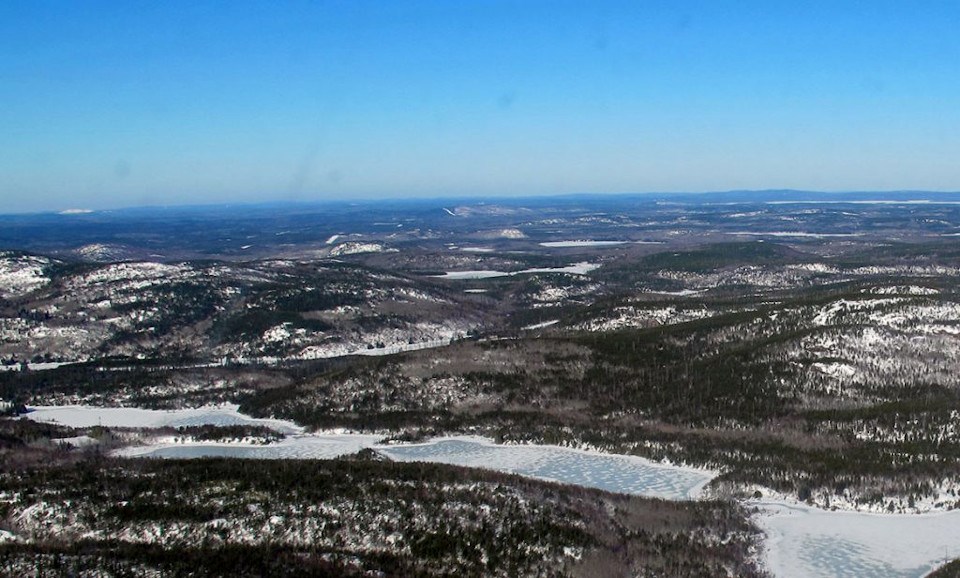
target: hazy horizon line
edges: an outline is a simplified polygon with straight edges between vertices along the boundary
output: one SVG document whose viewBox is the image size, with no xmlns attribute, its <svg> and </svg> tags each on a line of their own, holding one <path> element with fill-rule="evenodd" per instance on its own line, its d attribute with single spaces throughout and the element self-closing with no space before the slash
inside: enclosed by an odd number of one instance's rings
<svg viewBox="0 0 960 578">
<path fill-rule="evenodd" d="M 463 194 L 408 196 L 391 195 L 362 197 L 349 199 L 341 198 L 296 199 L 244 200 L 220 202 L 124 205 L 96 208 L 80 206 L 71 206 L 60 209 L 33 210 L 2 212 L 0 216 L 15 216 L 48 215 L 75 216 L 114 212 L 161 210 L 263 207 L 342 205 L 361 205 L 375 203 L 415 204 L 419 203 L 451 201 L 456 202 L 481 202 L 490 201 L 516 203 L 532 201 L 543 202 L 552 199 L 571 199 L 648 197 L 652 200 L 664 197 L 702 197 L 729 195 L 802 195 L 845 196 L 849 197 L 869 195 L 893 196 L 898 195 L 957 196 L 960 201 L 960 190 L 912 189 L 877 189 L 831 190 L 778 188 L 761 189 L 732 189 L 693 191 L 586 192 L 533 194 Z M 937 203 L 935 199 L 901 199 L 881 198 L 876 201 L 907 202 L 911 200 Z M 842 203 L 854 201 L 869 203 L 870 199 L 859 198 L 850 200 L 838 199 L 834 202 Z M 740 204 L 751 203 L 749 199 L 728 202 Z"/>
</svg>

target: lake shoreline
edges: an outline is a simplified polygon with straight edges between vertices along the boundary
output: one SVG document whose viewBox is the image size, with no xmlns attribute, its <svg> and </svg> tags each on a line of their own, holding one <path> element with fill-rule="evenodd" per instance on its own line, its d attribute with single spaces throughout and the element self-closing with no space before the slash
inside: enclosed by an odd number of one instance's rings
<svg viewBox="0 0 960 578">
<path fill-rule="evenodd" d="M 707 488 L 719 472 L 692 467 L 660 463 L 638 456 L 611 453 L 595 448 L 581 448 L 544 444 L 499 444 L 489 438 L 473 435 L 446 435 L 415 443 L 381 443 L 388 435 L 341 431 L 310 432 L 291 421 L 246 417 L 234 404 L 182 410 L 132 410 L 128 408 L 98 408 L 91 406 L 42 406 L 24 417 L 54 424 L 88 426 L 97 412 L 116 427 L 132 427 L 131 419 L 139 419 L 146 415 L 155 418 L 145 429 L 175 426 L 184 422 L 197 426 L 206 419 L 214 425 L 240 423 L 286 429 L 284 440 L 267 444 L 227 442 L 164 441 L 116 449 L 113 455 L 140 458 L 193 458 L 214 456 L 257 459 L 328 459 L 351 454 L 367 448 L 399 461 L 425 461 L 500 471 L 549 481 L 641 496 L 682 501 L 710 498 Z M 749 498 L 737 500 L 753 512 L 751 519 L 765 535 L 758 561 L 776 576 L 786 578 L 813 576 L 863 576 L 919 578 L 935 570 L 950 556 L 960 556 L 960 519 L 960 509 L 914 514 L 829 510 L 780 496 L 774 498 Z"/>
</svg>

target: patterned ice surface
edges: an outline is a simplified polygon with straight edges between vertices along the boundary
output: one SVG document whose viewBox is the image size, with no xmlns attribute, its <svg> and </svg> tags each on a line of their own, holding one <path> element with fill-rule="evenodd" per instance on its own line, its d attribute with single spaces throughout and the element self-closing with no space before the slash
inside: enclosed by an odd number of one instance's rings
<svg viewBox="0 0 960 578">
<path fill-rule="evenodd" d="M 831 512 L 811 507 L 774 502 L 761 504 L 762 514 L 756 518 L 767 534 L 765 562 L 775 576 L 783 578 L 921 578 L 943 560 L 960 556 L 960 511 L 918 515 L 845 512 Z"/>
<path fill-rule="evenodd" d="M 519 445 L 498 445 L 480 440 L 458 439 L 442 439 L 426 444 L 379 448 L 384 453 L 397 461 L 425 461 L 491 469 L 571 484 L 617 492 L 669 499 L 685 499 L 696 497 L 707 482 L 713 477 L 710 473 L 691 469 L 658 465 L 638 457 L 587 452 L 553 446 Z"/>
<path fill-rule="evenodd" d="M 237 405 L 221 405 L 177 410 L 154 410 L 135 408 L 110 408 L 90 406 L 39 406 L 31 409 L 24 417 L 38 422 L 53 423 L 77 428 L 98 426 L 111 427 L 147 428 L 194 426 L 205 425 L 256 425 L 265 426 L 285 434 L 301 433 L 304 429 L 292 422 L 281 420 L 255 418 L 239 413 Z"/>
<path fill-rule="evenodd" d="M 36 408 L 28 418 L 74 426 L 148 427 L 238 423 L 267 425 L 290 435 L 281 442 L 265 445 L 230 443 L 165 443 L 124 449 L 122 455 L 173 458 L 191 458 L 209 456 L 279 459 L 333 458 L 371 447 L 398 461 L 425 461 L 491 469 L 599 489 L 669 499 L 696 498 L 712 476 L 710 472 L 655 464 L 637 457 L 596 453 L 552 446 L 518 445 L 498 445 L 480 438 L 445 438 L 414 445 L 377 445 L 382 436 L 347 434 L 304 434 L 302 428 L 288 421 L 255 419 L 238 413 L 233 405 L 167 412 L 134 409 L 78 407 Z M 960 511 L 921 515 L 890 515 L 849 512 L 830 512 L 801 505 L 778 502 L 755 502 L 761 513 L 755 518 L 767 535 L 763 561 L 774 576 L 785 578 L 849 577 L 920 578 L 945 559 L 960 557 Z"/>
<path fill-rule="evenodd" d="M 551 446 L 523 445 L 498 445 L 482 439 L 446 438 L 423 444 L 409 445 L 376 445 L 381 436 L 359 435 L 314 434 L 293 436 L 278 443 L 267 445 L 194 443 L 145 446 L 124 451 L 123 455 L 171 458 L 191 458 L 211 456 L 274 459 L 325 459 L 356 452 L 363 448 L 372 447 L 396 461 L 421 461 L 484 468 L 599 489 L 669 499 L 685 499 L 696 497 L 712 477 L 711 473 L 685 468 L 658 465 L 636 457 L 595 453 Z"/>
<path fill-rule="evenodd" d="M 330 459 L 357 452 L 362 449 L 373 446 L 382 436 L 376 435 L 348 435 L 300 435 L 291 437 L 277 443 L 267 445 L 245 444 L 192 443 L 180 444 L 167 444 L 159 446 L 146 446 L 129 448 L 121 452 L 121 455 L 147 457 L 172 458 L 228 457 L 252 459 Z"/>
</svg>

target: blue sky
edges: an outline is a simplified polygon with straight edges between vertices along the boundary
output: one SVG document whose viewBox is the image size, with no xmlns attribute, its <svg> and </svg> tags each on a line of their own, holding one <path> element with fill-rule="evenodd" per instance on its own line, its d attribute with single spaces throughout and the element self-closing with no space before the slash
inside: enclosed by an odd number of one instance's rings
<svg viewBox="0 0 960 578">
<path fill-rule="evenodd" d="M 298 2 L 124 2 L 9 0 L 0 3 L 0 212 L 154 204 L 458 195 L 513 195 L 786 188 L 826 190 L 960 190 L 960 2 L 755 2 L 478 0 Z"/>
</svg>

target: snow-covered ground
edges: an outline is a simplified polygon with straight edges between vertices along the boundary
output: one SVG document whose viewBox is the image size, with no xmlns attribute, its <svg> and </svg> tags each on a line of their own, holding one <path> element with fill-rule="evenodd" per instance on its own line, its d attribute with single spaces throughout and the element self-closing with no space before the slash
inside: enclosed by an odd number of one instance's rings
<svg viewBox="0 0 960 578">
<path fill-rule="evenodd" d="M 95 445 L 99 443 L 97 439 L 87 435 L 78 436 L 63 438 L 58 438 L 53 440 L 54 442 L 68 446 L 77 448 L 81 448 Z"/>
<path fill-rule="evenodd" d="M 31 371 L 42 371 L 55 369 L 67 365 L 71 365 L 78 362 L 32 362 L 27 364 L 27 369 Z M 0 371 L 21 371 L 23 368 L 21 364 L 4 365 L 0 364 Z"/>
<path fill-rule="evenodd" d="M 559 320 L 552 320 L 543 322 L 529 325 L 522 327 L 523 330 L 533 330 L 545 328 L 559 323 Z"/>
<path fill-rule="evenodd" d="M 679 308 L 675 306 L 659 307 L 646 307 L 638 305 L 615 307 L 611 312 L 601 318 L 591 320 L 577 325 L 578 329 L 589 331 L 613 331 L 628 327 L 646 327 L 658 325 L 671 325 L 711 317 L 723 311 L 702 307 Z"/>
<path fill-rule="evenodd" d="M 362 341 L 348 340 L 309 345 L 301 350 L 294 358 L 303 359 L 320 359 L 353 355 L 376 356 L 389 355 L 404 352 L 445 346 L 454 341 L 465 338 L 472 327 L 461 322 L 449 322 L 447 323 L 419 323 L 403 328 L 387 328 L 365 334 Z"/>
<path fill-rule="evenodd" d="M 53 262 L 43 257 L 33 256 L 16 256 L 9 253 L 0 252 L 0 297 L 11 298 L 18 297 L 43 286 L 50 282 L 49 278 L 43 270 Z"/>
<path fill-rule="evenodd" d="M 383 347 L 377 347 L 358 350 L 353 354 L 367 356 L 381 356 L 399 353 L 446 346 L 450 344 L 452 340 L 457 340 L 463 336 L 451 336 L 451 337 L 412 343 L 400 343 Z"/>
<path fill-rule="evenodd" d="M 110 264 L 87 273 L 68 278 L 65 283 L 66 289 L 78 291 L 98 289 L 107 293 L 115 293 L 119 291 L 139 291 L 155 285 L 161 285 L 174 278 L 181 280 L 195 278 L 201 275 L 199 271 L 184 264 L 168 264 L 149 262 L 131 262 Z"/>
<path fill-rule="evenodd" d="M 870 290 L 871 293 L 885 295 L 902 295 L 923 296 L 936 295 L 941 292 L 937 289 L 914 285 L 900 285 L 896 286 L 877 287 Z"/>
<path fill-rule="evenodd" d="M 332 248 L 330 252 L 330 256 L 341 256 L 366 253 L 396 252 L 396 249 L 389 249 L 381 243 L 344 242 Z"/>
<path fill-rule="evenodd" d="M 601 286 L 595 283 L 585 284 L 572 283 L 574 284 L 563 283 L 565 284 L 549 284 L 544 286 L 538 291 L 530 295 L 531 299 L 536 302 L 533 307 L 553 306 L 558 304 L 565 303 L 574 298 L 581 298 L 597 291 Z"/>
<path fill-rule="evenodd" d="M 768 536 L 764 558 L 765 566 L 778 578 L 918 578 L 928 573 L 944 560 L 960 556 L 960 511 L 921 515 L 844 512 L 831 512 L 803 505 L 780 502 L 758 502 L 761 512 L 755 519 Z"/>
<path fill-rule="evenodd" d="M 523 239 L 527 237 L 525 233 L 519 229 L 513 228 L 505 228 L 503 229 L 492 230 L 480 232 L 477 236 L 480 238 L 491 239 Z"/>
</svg>

